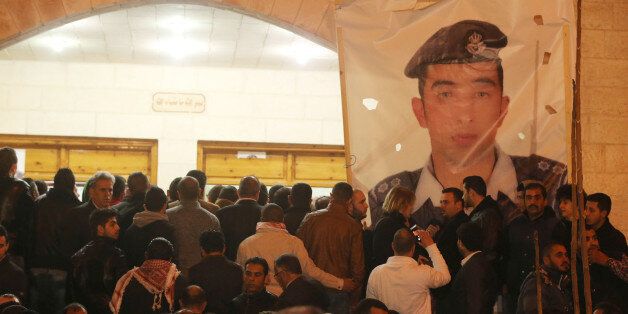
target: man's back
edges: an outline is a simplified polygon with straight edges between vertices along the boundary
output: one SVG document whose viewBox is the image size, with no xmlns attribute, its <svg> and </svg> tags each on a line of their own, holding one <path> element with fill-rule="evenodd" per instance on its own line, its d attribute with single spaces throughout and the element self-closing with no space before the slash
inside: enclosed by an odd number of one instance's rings
<svg viewBox="0 0 628 314">
<path fill-rule="evenodd" d="M 305 217 L 301 226 L 297 232 L 298 237 L 302 240 L 310 256 L 314 261 L 317 266 L 329 273 L 341 278 L 350 278 L 359 284 L 364 276 L 364 258 L 362 234 L 362 229 L 361 225 L 350 217 L 346 212 L 337 209 L 333 210 L 326 209 L 311 213 Z"/>
<path fill-rule="evenodd" d="M 464 313 L 487 314 L 493 313 L 493 308 L 498 292 L 498 285 L 497 276 L 490 262 L 482 251 L 471 256 L 452 281 L 451 291 L 446 303 L 442 304 L 446 307 L 443 311 L 438 310 L 439 313 L 448 313 L 455 314 Z"/>
<path fill-rule="evenodd" d="M 252 235 L 255 234 L 257 224 L 260 220 L 261 216 L 261 207 L 255 200 L 249 199 L 240 199 L 235 204 L 223 208 L 218 211 L 217 216 L 220 221 L 225 240 L 226 247 L 225 256 L 233 261 L 236 259 L 237 251 L 239 245 L 243 240 Z"/>
<path fill-rule="evenodd" d="M 134 223 L 128 228 L 123 239 L 121 248 L 123 249 L 130 265 L 133 266 L 140 266 L 145 259 L 144 253 L 149 244 L 154 238 L 161 237 L 167 239 L 170 243 L 175 244 L 175 230 L 173 225 L 167 220 L 154 220 L 147 224 L 141 225 Z M 140 216 L 142 213 L 138 213 Z"/>
<path fill-rule="evenodd" d="M 167 210 L 168 220 L 174 227 L 175 240 L 178 260 L 180 264 L 179 268 L 185 275 L 190 267 L 201 260 L 200 252 L 200 248 L 198 240 L 203 231 L 211 230 L 220 231 L 221 226 L 216 216 L 201 208 L 197 201 L 182 201 L 179 206 Z"/>
<path fill-rule="evenodd" d="M 29 187 L 27 183 L 21 180 L 8 177 L 0 177 L 0 223 L 7 229 L 11 243 L 10 252 L 23 257 L 27 254 L 31 241 L 32 232 L 31 228 L 34 205 L 34 201 L 29 193 Z"/>
<path fill-rule="evenodd" d="M 289 233 L 295 235 L 302 221 L 306 214 L 310 213 L 310 208 L 293 206 L 286 210 L 284 217 L 284 222 Z"/>
<path fill-rule="evenodd" d="M 279 298 L 276 307 L 277 310 L 298 306 L 314 306 L 326 311 L 330 303 L 321 285 L 310 279 L 303 276 L 300 276 L 288 284 L 283 294 Z"/>
<path fill-rule="evenodd" d="M 243 272 L 240 266 L 220 255 L 205 256 L 199 263 L 191 267 L 189 271 L 189 280 L 190 284 L 198 285 L 204 290 L 207 297 L 207 304 L 206 311 L 220 314 L 228 312 L 228 306 L 232 299 L 241 293 L 243 281 Z"/>
<path fill-rule="evenodd" d="M 120 237 L 123 238 L 126 231 L 131 225 L 133 221 L 135 214 L 143 211 L 144 193 L 138 193 L 132 196 L 127 197 L 121 202 L 111 207 L 118 212 L 120 231 Z"/>
<path fill-rule="evenodd" d="M 604 223 L 596 232 L 598 238 L 600 249 L 610 257 L 617 259 L 621 259 L 624 254 L 628 254 L 628 249 L 625 237 L 622 232 L 616 229 L 610 222 L 608 218 L 607 218 Z"/>
</svg>

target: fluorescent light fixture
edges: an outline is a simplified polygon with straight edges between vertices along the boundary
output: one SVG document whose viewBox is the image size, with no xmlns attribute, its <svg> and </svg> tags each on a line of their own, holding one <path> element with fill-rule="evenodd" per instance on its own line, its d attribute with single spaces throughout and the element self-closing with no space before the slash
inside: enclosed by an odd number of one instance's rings
<svg viewBox="0 0 628 314">
<path fill-rule="evenodd" d="M 174 37 L 172 38 L 160 39 L 154 44 L 154 48 L 159 51 L 165 54 L 171 55 L 175 59 L 181 59 L 187 56 L 201 54 L 209 52 L 209 45 L 205 42 L 197 40 L 180 37 Z"/>
<path fill-rule="evenodd" d="M 163 20 L 159 22 L 160 27 L 168 30 L 174 33 L 179 34 L 183 33 L 187 31 L 196 27 L 197 23 L 188 18 L 185 18 L 181 16 L 174 16 Z"/>
<path fill-rule="evenodd" d="M 78 41 L 71 37 L 59 35 L 53 36 L 48 36 L 40 38 L 40 43 L 50 48 L 55 52 L 60 53 L 66 49 L 74 46 L 78 45 Z"/>
</svg>

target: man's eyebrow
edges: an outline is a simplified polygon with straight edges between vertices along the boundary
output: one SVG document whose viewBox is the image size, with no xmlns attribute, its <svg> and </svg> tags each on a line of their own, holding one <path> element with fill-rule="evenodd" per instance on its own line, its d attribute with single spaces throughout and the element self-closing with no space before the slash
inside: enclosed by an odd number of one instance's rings
<svg viewBox="0 0 628 314">
<path fill-rule="evenodd" d="M 437 80 L 432 84 L 431 89 L 434 89 L 440 86 L 453 86 L 456 84 L 452 81 L 448 80 Z"/>
<path fill-rule="evenodd" d="M 488 84 L 493 86 L 497 86 L 497 84 L 493 79 L 486 77 L 481 77 L 473 81 L 473 83 L 477 83 Z"/>
</svg>

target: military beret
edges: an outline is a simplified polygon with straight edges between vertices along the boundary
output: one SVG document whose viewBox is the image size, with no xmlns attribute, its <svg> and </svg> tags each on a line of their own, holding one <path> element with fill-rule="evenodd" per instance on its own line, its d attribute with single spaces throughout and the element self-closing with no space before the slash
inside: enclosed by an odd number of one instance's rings
<svg viewBox="0 0 628 314">
<path fill-rule="evenodd" d="M 404 72 L 407 77 L 416 79 L 419 75 L 419 69 L 420 65 L 433 64 L 469 63 L 493 60 L 499 60 L 498 51 L 507 45 L 507 36 L 495 25 L 487 22 L 475 20 L 463 20 L 452 25 L 441 28 L 434 34 L 421 46 L 410 60 L 407 65 Z"/>
</svg>

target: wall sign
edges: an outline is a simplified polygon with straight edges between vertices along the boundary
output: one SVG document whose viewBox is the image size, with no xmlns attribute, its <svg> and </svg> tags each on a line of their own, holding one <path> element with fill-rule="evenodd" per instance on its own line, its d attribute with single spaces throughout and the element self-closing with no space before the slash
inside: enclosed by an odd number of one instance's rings
<svg viewBox="0 0 628 314">
<path fill-rule="evenodd" d="M 172 93 L 155 93 L 153 96 L 153 100 L 152 107 L 155 112 L 177 112 L 200 113 L 205 111 L 206 101 L 204 95 L 200 94 Z"/>
</svg>

